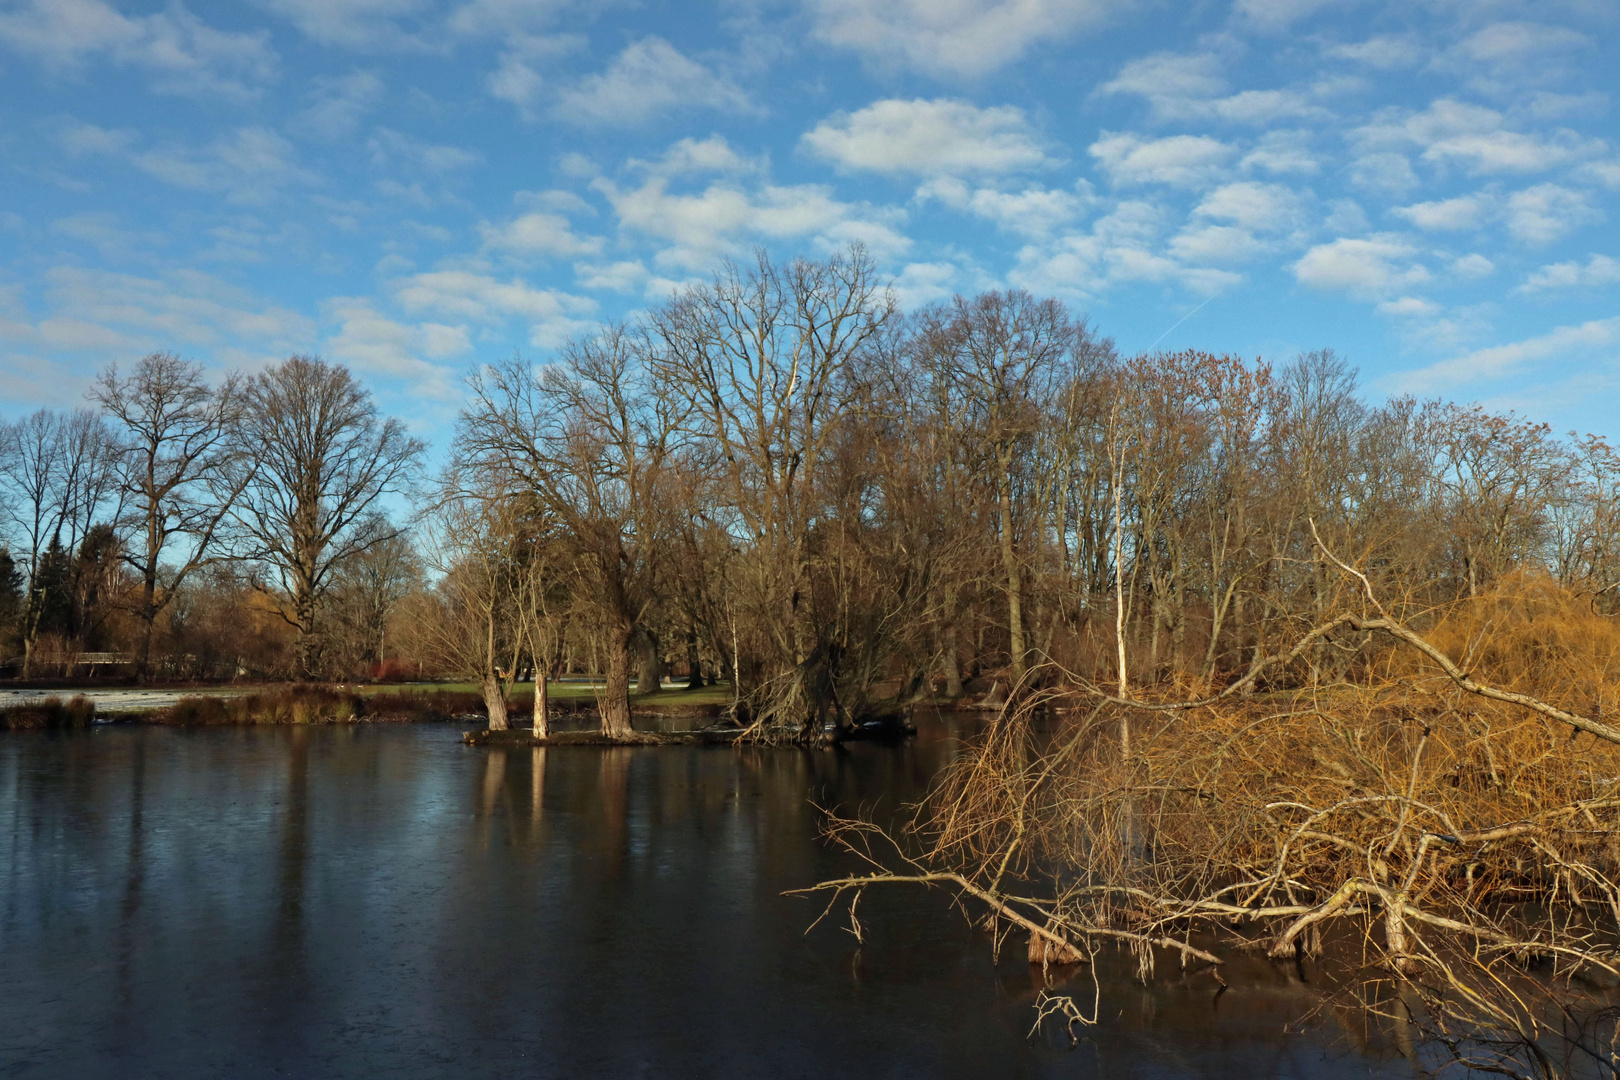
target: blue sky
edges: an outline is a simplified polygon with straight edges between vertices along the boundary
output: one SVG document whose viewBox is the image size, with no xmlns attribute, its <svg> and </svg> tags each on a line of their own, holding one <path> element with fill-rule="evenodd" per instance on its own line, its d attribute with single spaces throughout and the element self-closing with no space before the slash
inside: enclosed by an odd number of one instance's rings
<svg viewBox="0 0 1620 1080">
<path fill-rule="evenodd" d="M 469 367 L 519 350 L 536 358 L 602 319 L 628 316 L 760 244 L 782 257 L 866 242 L 907 306 L 1005 284 L 1062 297 L 1128 351 L 1189 347 L 1278 360 L 1329 345 L 1361 367 L 1370 398 L 1403 392 L 1476 400 L 1569 428 L 1620 436 L 1613 408 L 1620 385 L 1620 135 L 1614 120 L 1620 5 L 1610 0 L 1215 0 L 1187 3 L 1092 0 L 725 0 L 715 3 L 573 3 L 562 0 L 258 0 L 242 4 L 121 0 L 0 0 L 0 413 L 75 403 L 103 364 L 166 348 L 223 371 L 310 351 L 349 364 L 375 388 L 383 405 L 442 446 Z"/>
</svg>

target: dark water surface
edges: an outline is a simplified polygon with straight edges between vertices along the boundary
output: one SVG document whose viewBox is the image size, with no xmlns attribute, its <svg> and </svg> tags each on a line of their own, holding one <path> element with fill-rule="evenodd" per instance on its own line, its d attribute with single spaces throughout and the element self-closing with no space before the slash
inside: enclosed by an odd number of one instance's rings
<svg viewBox="0 0 1620 1080">
<path fill-rule="evenodd" d="M 1207 975 L 1138 985 L 1121 963 L 1106 967 L 1100 1022 L 1071 1050 L 1066 1037 L 1028 1037 L 1035 990 L 1018 941 L 996 966 L 985 939 L 935 895 L 901 890 L 863 900 L 866 946 L 835 925 L 803 934 L 820 905 L 780 893 L 850 868 L 817 839 L 813 798 L 827 805 L 914 798 L 953 746 L 941 728 L 902 748 L 859 746 L 846 753 L 687 748 L 490 751 L 461 747 L 455 728 L 428 725 L 190 730 L 118 726 L 73 735 L 0 734 L 0 1077 L 1235 1077 L 1407 1075 L 1405 1065 L 1368 1059 L 1332 1024 L 1285 1033 L 1309 1003 L 1292 972 L 1262 965 L 1218 1000 Z M 1089 1009 L 1091 981 L 1071 987 Z"/>
</svg>

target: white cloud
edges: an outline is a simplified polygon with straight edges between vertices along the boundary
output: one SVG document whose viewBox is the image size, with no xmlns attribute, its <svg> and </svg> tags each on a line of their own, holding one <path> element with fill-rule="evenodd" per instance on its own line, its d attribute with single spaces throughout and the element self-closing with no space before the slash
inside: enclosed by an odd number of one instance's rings
<svg viewBox="0 0 1620 1080">
<path fill-rule="evenodd" d="M 1566 94 L 1543 90 L 1539 90 L 1515 103 L 1515 111 L 1538 121 L 1548 121 L 1571 117 L 1600 118 L 1606 113 L 1609 105 L 1608 95 L 1596 90 L 1577 94 Z"/>
<path fill-rule="evenodd" d="M 168 243 L 168 237 L 158 232 L 126 229 L 115 214 L 102 211 L 91 211 L 60 218 L 51 223 L 50 229 L 52 233 L 95 247 L 105 259 L 128 260 L 146 256 Z"/>
<path fill-rule="evenodd" d="M 1238 182 L 1223 186 L 1207 194 L 1193 212 L 1198 216 L 1232 222 L 1247 229 L 1258 231 L 1283 231 L 1297 226 L 1302 216 L 1300 197 L 1292 190 L 1281 185 L 1250 182 Z"/>
<path fill-rule="evenodd" d="M 467 36 L 490 35 L 513 35 L 548 25 L 569 5 L 569 0 L 470 0 L 455 9 L 447 20 L 447 26 L 453 32 Z"/>
<path fill-rule="evenodd" d="M 680 139 L 655 160 L 648 163 L 632 158 L 626 166 L 644 169 L 651 173 L 672 177 L 707 174 L 738 175 L 764 171 L 764 159 L 750 158 L 740 153 L 722 136 L 715 134 L 701 140 L 688 137 Z"/>
<path fill-rule="evenodd" d="M 752 191 L 728 181 L 717 182 L 694 194 L 671 193 L 667 177 L 654 175 L 638 188 L 624 189 L 604 178 L 592 183 L 612 204 L 622 229 L 665 241 L 670 245 L 656 255 L 659 265 L 700 272 L 709 271 L 717 259 L 740 251 L 743 239 L 811 239 L 824 248 L 838 247 L 859 239 L 880 255 L 904 252 L 911 242 L 894 228 L 902 219 L 901 213 L 837 201 L 825 185 L 763 185 Z"/>
<path fill-rule="evenodd" d="M 455 146 L 428 144 L 388 128 L 378 128 L 367 143 L 374 165 L 400 165 L 413 170 L 439 173 L 469 167 L 481 161 L 481 155 Z"/>
<path fill-rule="evenodd" d="M 485 86 L 492 96 L 516 106 L 525 120 L 537 119 L 546 79 L 538 69 L 540 65 L 570 52 L 583 49 L 587 43 L 583 37 L 576 35 L 550 35 L 514 34 L 506 38 L 495 70 L 486 75 Z"/>
<path fill-rule="evenodd" d="M 1236 0 L 1233 6 L 1234 13 L 1244 20 L 1262 29 L 1276 31 L 1285 29 L 1294 23 L 1315 14 L 1322 9 L 1342 3 L 1344 0 Z"/>
<path fill-rule="evenodd" d="M 1287 119 L 1301 119 L 1324 120 L 1331 116 L 1328 110 L 1313 104 L 1302 94 L 1295 90 L 1248 90 L 1204 103 L 1196 114 L 1233 123 L 1261 126 Z"/>
<path fill-rule="evenodd" d="M 589 76 L 577 85 L 561 92 L 553 111 L 555 116 L 573 123 L 631 125 L 643 123 L 672 108 L 708 107 L 731 112 L 756 112 L 744 90 L 680 53 L 663 38 L 649 37 L 627 46 L 601 74 Z"/>
<path fill-rule="evenodd" d="M 586 200 L 574 192 L 562 189 L 548 189 L 535 191 L 518 191 L 513 194 L 512 200 L 515 205 L 526 208 L 569 214 L 594 215 L 596 211 Z"/>
<path fill-rule="evenodd" d="M 472 349 L 466 328 L 428 322 L 413 326 L 399 323 L 377 312 L 371 299 L 359 297 L 335 297 L 322 305 L 327 319 L 341 324 L 337 332 L 326 339 L 323 354 L 363 372 L 409 380 L 415 393 L 441 400 L 454 400 L 454 380 L 448 368 L 429 362 L 428 357 L 441 360 L 464 355 Z"/>
<path fill-rule="evenodd" d="M 1402 195 L 1421 185 L 1407 157 L 1403 154 L 1391 152 L 1363 154 L 1354 159 L 1349 170 L 1349 181 L 1356 187 L 1386 195 Z"/>
<path fill-rule="evenodd" d="M 439 199 L 428 193 L 421 183 L 415 182 L 408 184 L 389 178 L 382 178 L 375 182 L 375 189 L 385 196 L 424 209 L 433 209 L 439 205 Z M 341 220 L 350 221 L 358 220 L 351 215 L 342 215 Z"/>
<path fill-rule="evenodd" d="M 68 154 L 75 157 L 92 154 L 123 155 L 137 141 L 137 133 L 131 129 L 106 129 L 64 118 L 55 122 L 57 126 L 49 133 L 52 140 Z"/>
<path fill-rule="evenodd" d="M 956 290 L 953 285 L 962 277 L 959 267 L 947 262 L 920 262 L 907 264 L 891 284 L 896 301 L 903 311 L 915 311 L 925 306 L 949 298 Z"/>
<path fill-rule="evenodd" d="M 596 309 L 595 301 L 550 289 L 538 289 L 519 279 L 503 282 L 489 276 L 461 270 L 445 270 L 413 275 L 394 284 L 395 297 L 407 313 L 433 313 L 487 325 L 498 325 L 514 319 L 529 323 L 531 344 L 551 348 L 588 327 L 587 319 Z"/>
<path fill-rule="evenodd" d="M 153 75 L 153 88 L 161 92 L 244 100 L 257 97 L 276 76 L 278 64 L 267 32 L 237 33 L 213 29 L 176 2 L 161 13 L 127 17 L 102 0 L 23 0 L 0 15 L 0 41 L 58 70 L 82 70 L 94 57 L 145 70 Z"/>
<path fill-rule="evenodd" d="M 1503 378 L 1534 362 L 1542 362 L 1549 370 L 1568 363 L 1572 354 L 1586 353 L 1612 344 L 1620 339 L 1620 316 L 1571 326 L 1561 326 L 1547 333 L 1520 341 L 1477 350 L 1400 376 L 1395 381 L 1399 389 L 1418 393 L 1451 388 L 1475 382 Z"/>
<path fill-rule="evenodd" d="M 1510 21 L 1490 24 L 1465 37 L 1436 61 L 1436 68 L 1470 76 L 1478 86 L 1494 89 L 1497 81 L 1515 83 L 1548 81 L 1565 77 L 1570 53 L 1591 44 L 1587 37 L 1571 29 L 1530 22 Z"/>
<path fill-rule="evenodd" d="M 1428 318 L 1437 315 L 1441 310 L 1438 304 L 1425 298 L 1410 296 L 1404 296 L 1397 299 L 1380 303 L 1375 307 L 1380 315 L 1413 318 Z"/>
<path fill-rule="evenodd" d="M 1322 228 L 1329 234 L 1342 235 L 1365 232 L 1370 227 L 1367 215 L 1359 203 L 1351 199 L 1337 199 L 1327 204 L 1328 213 L 1321 221 Z"/>
<path fill-rule="evenodd" d="M 1157 119 L 1169 121 L 1198 119 L 1262 125 L 1288 118 L 1325 117 L 1326 111 L 1311 104 L 1303 94 L 1292 90 L 1248 90 L 1228 95 L 1226 79 L 1219 73 L 1220 61 L 1212 52 L 1187 55 L 1162 52 L 1125 63 L 1118 76 L 1098 89 L 1101 94 L 1133 94 L 1147 99 Z"/>
<path fill-rule="evenodd" d="M 221 138 L 203 149 L 170 146 L 139 153 L 131 159 L 139 169 L 160 180 L 185 189 L 225 194 L 230 202 L 264 203 L 288 187 L 317 185 L 321 178 L 298 165 L 296 149 L 283 137 L 266 128 L 247 127 Z"/>
<path fill-rule="evenodd" d="M 1336 59 L 1344 59 L 1382 70 L 1392 70 L 1416 66 L 1424 58 L 1425 50 L 1412 35 L 1379 35 L 1361 42 L 1337 45 L 1326 49 L 1327 56 Z"/>
<path fill-rule="evenodd" d="M 1047 161 L 1045 152 L 1029 128 L 1021 109 L 1009 106 L 979 108 L 958 99 L 878 101 L 852 114 L 840 113 L 826 119 L 802 137 L 801 147 L 846 169 L 889 173 L 949 174 L 1013 172 L 1038 167 Z"/>
<path fill-rule="evenodd" d="M 1204 224 L 1187 226 L 1170 241 L 1169 251 L 1185 262 L 1195 264 L 1243 262 L 1254 258 L 1268 251 L 1268 246 L 1257 238 L 1250 229 L 1234 226 Z"/>
<path fill-rule="evenodd" d="M 644 264 L 639 260 L 626 260 L 603 265 L 579 263 L 575 265 L 575 281 L 583 288 L 624 293 L 633 293 L 647 281 L 649 274 Z"/>
<path fill-rule="evenodd" d="M 897 0 L 808 0 L 816 37 L 829 44 L 855 50 L 879 65 L 909 68 L 937 76 L 972 77 L 988 74 L 1021 57 L 1033 43 L 1059 41 L 1082 29 L 1100 24 L 1120 9 L 1120 4 L 1102 0 Z"/>
<path fill-rule="evenodd" d="M 560 214 L 532 212 L 500 225 L 484 224 L 479 227 L 485 248 L 521 257 L 548 257 L 571 258 L 600 254 L 603 244 L 601 237 L 579 236 L 573 232 L 571 222 Z"/>
<path fill-rule="evenodd" d="M 1577 170 L 1576 175 L 1583 180 L 1596 183 L 1614 190 L 1620 190 L 1620 160 L 1587 162 Z"/>
<path fill-rule="evenodd" d="M 1224 270 L 1189 265 L 1181 258 L 1218 254 L 1213 238 L 1186 238 L 1179 249 L 1172 240 L 1171 257 L 1154 250 L 1168 218 L 1164 209 L 1146 201 L 1129 200 L 1121 202 L 1112 212 L 1094 221 L 1089 232 L 1068 234 L 1046 244 L 1031 244 L 1020 252 L 1018 267 L 1007 276 L 1010 282 L 1035 291 L 1090 298 L 1118 286 L 1136 283 L 1175 283 L 1197 294 L 1211 295 L 1241 280 L 1238 275 Z"/>
<path fill-rule="evenodd" d="M 307 36 L 322 44 L 340 46 L 360 51 L 381 51 L 403 48 L 423 48 L 422 44 L 401 28 L 400 22 L 424 15 L 427 7 L 423 0 L 260 0 L 268 7 L 288 20 Z"/>
<path fill-rule="evenodd" d="M 1371 123 L 1354 130 L 1350 136 L 1357 145 L 1368 151 L 1397 149 L 1406 147 L 1421 148 L 1421 158 L 1437 165 L 1458 164 L 1475 174 L 1540 172 L 1600 154 L 1607 148 L 1601 140 L 1587 139 L 1567 129 L 1531 134 L 1509 130 L 1501 112 L 1443 97 L 1419 113 L 1399 108 L 1384 110 Z"/>
<path fill-rule="evenodd" d="M 1244 156 L 1240 164 L 1247 173 L 1260 170 L 1273 175 L 1310 175 L 1319 171 L 1320 166 L 1309 148 L 1310 132 L 1301 130 L 1275 130 L 1263 135 L 1256 146 Z"/>
<path fill-rule="evenodd" d="M 380 103 L 386 90 L 382 79 L 372 72 L 358 70 L 343 76 L 318 76 L 313 79 L 312 103 L 298 115 L 291 126 L 293 130 L 327 140 L 335 140 L 351 135 L 358 130 L 364 117 Z"/>
<path fill-rule="evenodd" d="M 1305 285 L 1324 290 L 1343 291 L 1357 297 L 1371 298 L 1429 280 L 1430 273 L 1413 259 L 1417 250 L 1400 237 L 1384 234 L 1364 239 L 1341 238 L 1312 248 L 1293 266 L 1296 279 Z"/>
<path fill-rule="evenodd" d="M 87 354 L 98 363 L 156 349 L 207 348 L 216 351 L 246 348 L 259 353 L 307 350 L 314 341 L 314 324 L 305 316 L 280 306 L 266 305 L 261 297 L 200 271 L 178 271 L 152 277 L 58 265 L 45 273 L 47 314 L 36 323 L 0 320 L 6 338 L 18 346 L 47 353 L 63 352 Z"/>
<path fill-rule="evenodd" d="M 1195 187 L 1213 180 L 1234 153 L 1234 148 L 1211 137 L 1180 135 L 1154 140 L 1134 134 L 1103 131 L 1100 138 L 1088 148 L 1090 152 L 1115 185 L 1157 183 L 1186 187 Z"/>
<path fill-rule="evenodd" d="M 1425 231 L 1454 231 L 1480 228 L 1496 211 L 1496 200 L 1486 194 L 1475 194 L 1442 200 L 1425 202 L 1393 209 L 1389 212 Z"/>
<path fill-rule="evenodd" d="M 1620 284 L 1620 260 L 1600 254 L 1593 254 L 1585 265 L 1575 261 L 1546 265 L 1527 276 L 1526 280 L 1514 291 L 1525 293 L 1583 287 L 1599 287 Z"/>
<path fill-rule="evenodd" d="M 1085 184 L 1078 193 L 1032 186 L 1019 191 L 1005 191 L 984 187 L 974 188 L 953 177 L 941 177 L 927 182 L 918 188 L 917 197 L 922 201 L 936 200 L 949 207 L 990 220 L 1007 231 L 1031 237 L 1044 236 L 1071 223 L 1096 199 Z"/>
<path fill-rule="evenodd" d="M 1494 263 L 1486 257 L 1478 253 L 1472 253 L 1458 258 L 1451 263 L 1451 270 L 1460 277 L 1475 279 L 1486 277 L 1493 273 L 1495 269 Z"/>
<path fill-rule="evenodd" d="M 1162 100 L 1172 102 L 1214 97 L 1223 94 L 1229 86 L 1220 71 L 1220 60 L 1214 53 L 1185 54 L 1158 52 L 1126 62 L 1114 78 L 1100 87 L 1099 92 L 1106 94 L 1131 94 L 1141 96 L 1155 103 Z"/>
<path fill-rule="evenodd" d="M 1579 225 L 1598 220 L 1601 216 L 1589 203 L 1584 195 L 1558 185 L 1548 183 L 1537 185 L 1514 194 L 1507 199 L 1505 215 L 1509 231 L 1517 239 L 1527 244 L 1542 245 L 1558 240 Z"/>
</svg>

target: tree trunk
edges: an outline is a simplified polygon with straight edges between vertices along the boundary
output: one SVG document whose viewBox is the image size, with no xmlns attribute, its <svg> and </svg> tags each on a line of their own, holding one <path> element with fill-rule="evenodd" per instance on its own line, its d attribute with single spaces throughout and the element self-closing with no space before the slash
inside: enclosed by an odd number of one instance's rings
<svg viewBox="0 0 1620 1080">
<path fill-rule="evenodd" d="M 149 671 L 151 647 L 155 629 L 156 607 L 156 590 L 155 573 L 148 572 L 143 575 L 141 603 L 137 614 L 142 622 L 141 637 L 136 656 L 134 675 L 137 683 L 145 683 Z"/>
<path fill-rule="evenodd" d="M 686 660 L 688 668 L 687 683 L 687 689 L 701 689 L 704 684 L 696 632 L 695 628 L 688 630 L 686 637 Z"/>
<path fill-rule="evenodd" d="M 549 733 L 549 665 L 536 658 L 534 675 L 533 736 L 541 738 L 546 737 Z"/>
<path fill-rule="evenodd" d="M 509 728 L 506 698 L 500 679 L 493 672 L 487 671 L 481 676 L 481 693 L 489 715 L 489 730 L 505 730 Z"/>
<path fill-rule="evenodd" d="M 315 627 L 315 599 L 310 588 L 301 581 L 297 585 L 294 598 L 294 614 L 297 631 L 297 653 L 299 669 L 299 678 L 303 681 L 312 681 L 316 676 L 320 643 Z"/>
<path fill-rule="evenodd" d="M 944 646 L 941 652 L 941 666 L 946 681 L 945 696 L 952 701 L 962 698 L 964 692 L 957 652 L 956 630 L 952 627 L 945 632 Z"/>
<path fill-rule="evenodd" d="M 661 689 L 662 670 L 659 639 L 653 631 L 644 627 L 636 631 L 634 641 L 638 654 L 637 683 L 637 695 L 657 694 Z"/>
<path fill-rule="evenodd" d="M 1014 546 L 1012 527 L 1012 512 L 1008 468 L 1004 464 L 1000 481 L 1000 544 L 1004 570 L 1007 577 L 1008 613 L 1013 682 L 1015 686 L 1021 684 L 1025 671 L 1026 644 L 1023 625 L 1021 579 Z"/>
<path fill-rule="evenodd" d="M 142 621 L 141 636 L 136 655 L 134 667 L 134 678 L 137 683 L 145 683 L 149 672 L 151 647 L 154 634 L 154 620 L 148 619 L 144 610 L 141 614 Z"/>
<path fill-rule="evenodd" d="M 628 699 L 629 691 L 630 645 L 634 630 L 633 625 L 627 620 L 609 629 L 605 643 L 605 688 L 599 702 L 602 733 L 612 739 L 627 739 L 633 735 Z"/>
</svg>

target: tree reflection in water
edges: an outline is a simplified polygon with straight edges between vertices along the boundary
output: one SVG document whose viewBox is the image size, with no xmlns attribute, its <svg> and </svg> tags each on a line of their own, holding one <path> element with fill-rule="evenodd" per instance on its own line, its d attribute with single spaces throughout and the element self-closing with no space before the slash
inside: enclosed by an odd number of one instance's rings
<svg viewBox="0 0 1620 1080">
<path fill-rule="evenodd" d="M 1143 986 L 1106 963 L 1099 965 L 1108 1009 L 1081 1049 L 1027 1037 L 1037 985 L 1019 958 L 992 965 L 987 941 L 934 893 L 897 893 L 862 904 L 865 945 L 829 927 L 804 934 L 818 908 L 781 893 L 850 868 L 818 839 L 818 804 L 892 814 L 917 796 L 955 744 L 943 725 L 900 747 L 819 751 L 712 748 L 559 748 L 497 753 L 461 746 L 453 729 L 429 726 L 168 731 L 125 726 L 60 737 L 17 733 L 0 740 L 0 931 L 8 978 L 0 981 L 0 1060 L 13 1078 L 260 1075 L 441 1076 L 769 1075 L 1018 1076 L 1364 1076 L 1387 1067 L 1354 1048 L 1337 1029 L 1305 1020 L 1312 998 L 1290 975 L 1262 961 L 1217 1004 L 1197 983 Z"/>
</svg>

